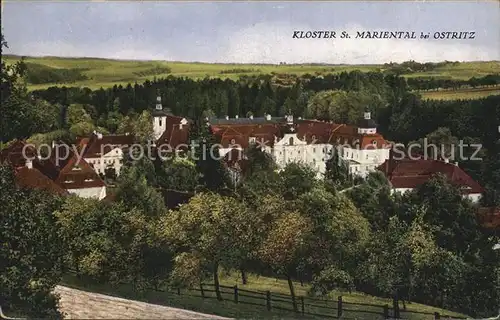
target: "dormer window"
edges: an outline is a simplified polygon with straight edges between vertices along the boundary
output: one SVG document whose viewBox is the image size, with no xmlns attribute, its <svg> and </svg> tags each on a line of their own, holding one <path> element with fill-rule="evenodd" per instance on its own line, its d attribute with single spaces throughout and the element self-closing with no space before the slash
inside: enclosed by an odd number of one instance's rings
<svg viewBox="0 0 500 320">
<path fill-rule="evenodd" d="M 78 166 L 76 166 L 72 168 L 72 171 L 81 171 L 82 169 Z"/>
<path fill-rule="evenodd" d="M 235 139 L 231 139 L 231 144 L 235 145 L 234 144 L 236 143 Z"/>
<path fill-rule="evenodd" d="M 256 142 L 256 138 L 254 137 L 250 137 L 249 140 L 250 143 L 252 144 Z"/>
<path fill-rule="evenodd" d="M 316 136 L 315 135 L 311 135 L 313 136 L 311 137 L 313 141 L 316 140 Z"/>
<path fill-rule="evenodd" d="M 72 183 L 75 181 L 71 180 L 65 180 L 64 183 Z"/>
<path fill-rule="evenodd" d="M 83 181 L 88 182 L 95 181 L 92 179 L 86 179 Z"/>
</svg>

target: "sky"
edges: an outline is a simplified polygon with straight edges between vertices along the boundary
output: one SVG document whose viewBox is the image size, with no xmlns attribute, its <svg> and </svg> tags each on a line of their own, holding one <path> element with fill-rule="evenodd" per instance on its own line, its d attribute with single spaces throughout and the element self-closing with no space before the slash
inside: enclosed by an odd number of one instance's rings
<svg viewBox="0 0 500 320">
<path fill-rule="evenodd" d="M 461 2 L 457 1 L 432 2 L 428 1 L 383 2 L 379 1 L 311 2 L 197 2 L 113 1 L 4 1 L 2 3 L 2 31 L 9 46 L 5 53 L 33 56 L 95 57 L 123 59 L 214 62 L 225 63 L 304 63 L 371 64 L 412 60 L 423 62 L 448 60 L 455 61 L 500 60 L 500 1 Z M 421 32 L 430 33 L 430 39 L 355 39 L 356 31 L 414 31 L 419 38 Z M 293 30 L 347 32 L 351 39 L 293 39 Z M 433 40 L 433 33 L 448 31 L 475 31 L 475 39 Z"/>
</svg>

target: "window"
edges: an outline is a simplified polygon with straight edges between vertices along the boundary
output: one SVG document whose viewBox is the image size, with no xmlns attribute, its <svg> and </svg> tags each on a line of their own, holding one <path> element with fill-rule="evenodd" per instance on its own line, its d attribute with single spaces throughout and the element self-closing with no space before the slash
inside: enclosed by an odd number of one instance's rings
<svg viewBox="0 0 500 320">
<path fill-rule="evenodd" d="M 313 153 L 315 153 L 316 149 L 314 147 L 313 149 Z"/>
<path fill-rule="evenodd" d="M 235 144 L 236 143 L 235 139 L 231 139 L 231 144 Z"/>
<path fill-rule="evenodd" d="M 290 137 L 289 140 L 289 145 L 293 145 L 293 137 Z"/>
<path fill-rule="evenodd" d="M 373 145 L 377 145 L 377 141 L 375 140 L 373 140 L 372 143 Z"/>
<path fill-rule="evenodd" d="M 162 120 L 160 117 L 159 122 L 159 126 L 162 126 Z"/>
<path fill-rule="evenodd" d="M 316 140 L 316 136 L 314 135 L 312 135 L 312 139 L 313 141 Z"/>
<path fill-rule="evenodd" d="M 249 140 L 250 143 L 255 143 L 256 142 L 256 138 L 254 137 L 250 137 Z"/>
<path fill-rule="evenodd" d="M 72 183 L 75 181 L 71 180 L 65 180 L 64 183 Z"/>
</svg>

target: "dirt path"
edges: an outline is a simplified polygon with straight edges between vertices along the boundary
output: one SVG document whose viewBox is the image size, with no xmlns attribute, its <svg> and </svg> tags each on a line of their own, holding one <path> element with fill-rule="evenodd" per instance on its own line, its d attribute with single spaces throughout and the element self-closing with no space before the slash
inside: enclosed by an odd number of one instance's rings
<svg viewBox="0 0 500 320">
<path fill-rule="evenodd" d="M 54 291 L 61 295 L 60 304 L 60 310 L 65 314 L 65 319 L 230 319 L 221 317 L 204 314 L 191 311 L 152 304 L 131 300 L 95 293 L 83 291 L 61 286 L 57 286 Z"/>
</svg>

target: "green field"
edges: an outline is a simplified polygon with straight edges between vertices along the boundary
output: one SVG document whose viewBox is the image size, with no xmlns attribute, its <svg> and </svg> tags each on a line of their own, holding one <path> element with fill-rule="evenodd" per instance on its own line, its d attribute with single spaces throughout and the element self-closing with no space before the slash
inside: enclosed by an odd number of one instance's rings
<svg viewBox="0 0 500 320">
<path fill-rule="evenodd" d="M 457 90 L 450 90 L 424 91 L 420 92 L 420 93 L 424 99 L 441 100 L 460 100 L 477 99 L 482 98 L 493 95 L 500 95 L 500 86 L 491 86 L 493 87 L 473 88 L 465 88 Z"/>
<path fill-rule="evenodd" d="M 364 72 L 371 71 L 383 71 L 383 65 L 274 65 L 252 64 L 217 64 L 188 62 L 149 61 L 113 60 L 109 59 L 85 58 L 34 57 L 26 57 L 25 62 L 39 65 L 38 67 L 45 70 L 56 69 L 67 71 L 78 71 L 88 79 L 71 82 L 29 84 L 29 89 L 41 89 L 56 85 L 77 86 L 88 87 L 92 89 L 111 87 L 116 84 L 139 83 L 149 79 L 166 77 L 170 75 L 197 79 L 209 77 L 237 79 L 241 76 L 277 73 L 281 75 L 287 74 L 299 76 L 308 73 L 314 75 L 359 70 Z M 490 61 L 488 62 L 467 62 L 454 65 L 447 65 L 439 67 L 431 72 L 420 72 L 404 75 L 408 77 L 428 77 L 460 79 L 468 79 L 472 77 L 479 77 L 500 72 L 500 61 Z M 2 58 L 9 64 L 20 60 L 18 56 L 7 55 Z"/>
<path fill-rule="evenodd" d="M 327 309 L 311 306 L 306 306 L 304 315 L 278 309 L 281 305 L 282 309 L 291 309 L 291 302 L 279 295 L 289 295 L 288 283 L 284 280 L 252 275 L 248 275 L 248 285 L 242 285 L 239 276 L 235 274 L 221 275 L 220 283 L 227 288 L 222 290 L 224 301 L 217 301 L 213 292 L 209 291 L 210 287 L 205 286 L 204 299 L 200 291 L 183 289 L 179 293 L 175 290 L 164 290 L 160 291 L 148 290 L 137 292 L 129 285 L 120 285 L 112 286 L 105 284 L 97 284 L 87 280 L 79 279 L 74 276 L 66 276 L 62 284 L 70 287 L 153 303 L 227 317 L 254 319 L 286 318 L 291 319 L 320 319 L 324 317 L 307 316 L 307 312 L 312 313 L 327 314 L 332 317 L 336 317 L 336 311 L 332 309 Z M 384 299 L 355 292 L 349 293 L 333 292 L 330 299 L 314 303 L 334 308 L 337 304 L 337 296 L 342 295 L 344 303 L 343 309 L 348 309 L 343 313 L 346 319 L 369 320 L 383 318 L 372 314 L 356 311 L 357 310 L 380 312 L 385 304 L 392 307 L 392 300 Z M 413 320 L 434 319 L 429 315 L 437 311 L 442 315 L 447 315 L 455 317 L 465 317 L 464 315 L 416 303 L 407 304 L 407 311 L 421 312 L 426 314 L 417 314 L 403 311 L 400 302 L 401 314 L 405 319 Z M 269 290 L 273 298 L 271 311 L 267 311 L 265 300 L 259 299 L 251 299 L 244 290 L 265 292 Z M 310 285 L 294 282 L 296 295 L 306 297 L 304 301 L 309 301 L 306 296 Z M 235 303 L 232 288 L 235 284 L 239 287 L 240 293 L 239 302 Z M 354 303 L 376 305 L 370 306 L 354 305 Z M 248 305 L 248 301 L 256 304 Z"/>
</svg>

